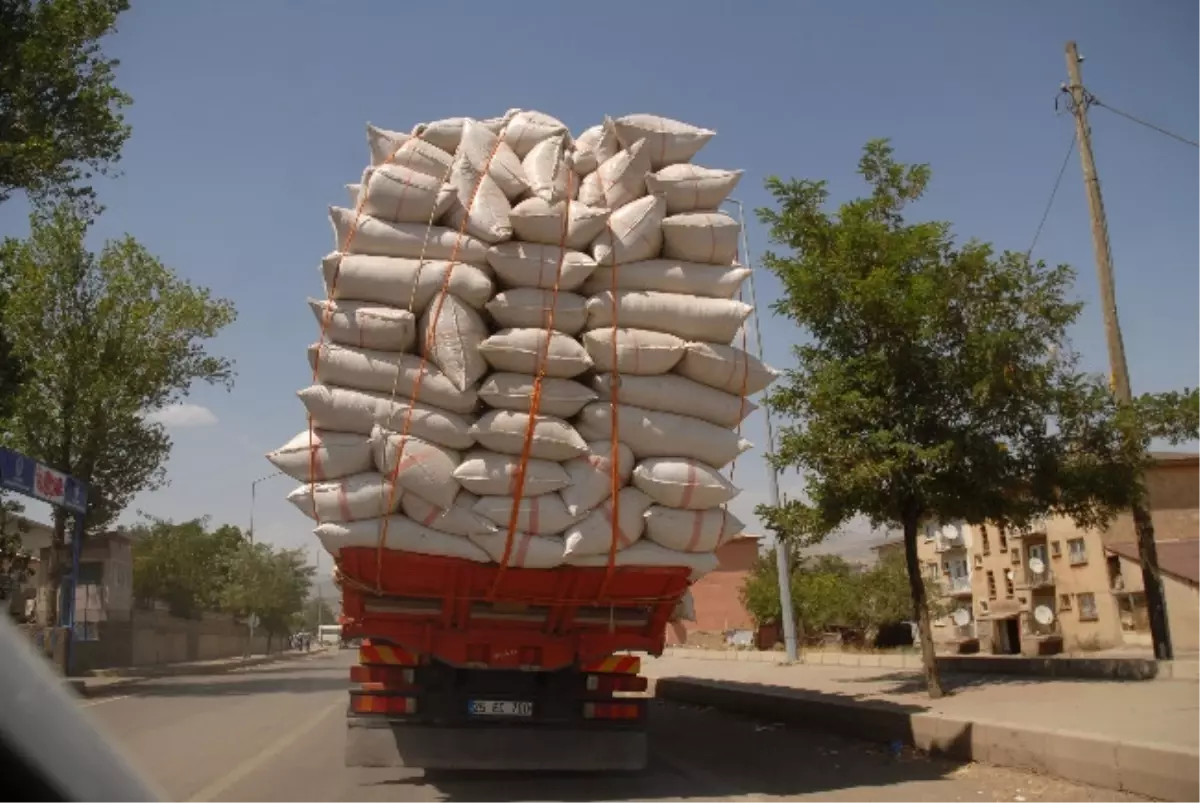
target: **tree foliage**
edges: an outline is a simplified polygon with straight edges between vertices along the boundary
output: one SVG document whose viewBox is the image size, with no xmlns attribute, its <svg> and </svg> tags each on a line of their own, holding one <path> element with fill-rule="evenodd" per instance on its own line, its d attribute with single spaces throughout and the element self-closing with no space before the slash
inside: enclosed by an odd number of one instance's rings
<svg viewBox="0 0 1200 803">
<path fill-rule="evenodd" d="M 798 627 L 808 642 L 819 643 L 827 632 L 845 630 L 864 635 L 886 625 L 909 620 L 912 612 L 903 555 L 886 552 L 875 566 L 865 567 L 850 563 L 838 556 L 826 555 L 804 557 L 791 563 L 790 590 Z M 780 621 L 781 611 L 775 559 L 770 555 L 761 557 L 741 588 L 741 600 L 756 621 L 761 624 Z"/>
<path fill-rule="evenodd" d="M 25 375 L 14 401 L 6 437 L 11 445 L 54 468 L 84 480 L 90 487 L 85 526 L 89 533 L 107 528 L 137 493 L 159 487 L 164 482 L 164 465 L 171 443 L 165 430 L 146 416 L 184 398 L 196 381 L 232 386 L 232 362 L 207 352 L 206 343 L 235 318 L 233 305 L 180 278 L 130 236 L 106 243 L 98 254 L 89 252 L 83 242 L 90 222 L 77 203 L 35 209 L 28 239 L 6 239 L 0 247 L 0 273 L 10 278 L 10 289 L 0 314 L 14 355 L 25 364 Z M 61 547 L 66 522 L 62 513 L 55 514 L 55 543 Z M 51 566 L 52 581 L 57 583 L 57 566 Z"/>
<path fill-rule="evenodd" d="M 114 31 L 118 15 L 129 8 L 128 0 L 0 0 L 0 111 L 0 203 L 20 188 L 36 196 L 93 194 L 85 182 L 106 172 L 117 160 L 130 131 L 121 114 L 132 100 L 114 85 L 117 61 L 103 55 L 101 38 Z"/>
<path fill-rule="evenodd" d="M 307 563 L 303 550 L 275 550 L 268 543 L 241 544 L 235 555 L 229 580 L 221 592 L 221 604 L 223 609 L 240 617 L 258 616 L 261 627 L 270 635 L 284 634 L 291 629 L 295 616 L 304 609 L 316 569 Z"/>
<path fill-rule="evenodd" d="M 315 633 L 319 625 L 332 625 L 338 622 L 332 608 L 324 598 L 310 598 L 297 618 L 297 629 L 301 629 Z"/>
<path fill-rule="evenodd" d="M 791 254 L 768 253 L 763 262 L 780 278 L 785 294 L 773 307 L 806 331 L 808 341 L 793 348 L 797 363 L 767 402 L 795 422 L 783 429 L 775 464 L 805 472 L 808 498 L 759 511 L 773 531 L 816 542 L 859 513 L 876 525 L 902 526 L 913 610 L 921 630 L 925 669 L 931 695 L 940 695 L 925 595 L 916 554 L 917 530 L 924 521 L 988 522 L 1020 530 L 1042 514 L 1066 514 L 1082 526 L 1100 526 L 1135 497 L 1140 456 L 1131 453 L 1122 439 L 1112 392 L 1097 378 L 1083 374 L 1065 333 L 1082 308 L 1067 297 L 1076 275 L 1068 265 L 1048 266 L 974 240 L 959 245 L 946 222 L 909 222 L 905 207 L 923 196 L 931 176 L 928 166 L 898 164 L 885 140 L 867 144 L 858 167 L 870 193 L 827 212 L 828 191 L 824 181 L 770 179 L 767 183 L 777 208 L 758 210 L 774 241 Z"/>
<path fill-rule="evenodd" d="M 1148 447 L 1153 440 L 1160 439 L 1175 445 L 1200 439 L 1200 393 L 1195 389 L 1186 389 L 1181 392 L 1170 392 L 1154 394 L 1144 394 L 1135 399 L 1136 422 L 1142 435 L 1143 444 Z"/>
</svg>

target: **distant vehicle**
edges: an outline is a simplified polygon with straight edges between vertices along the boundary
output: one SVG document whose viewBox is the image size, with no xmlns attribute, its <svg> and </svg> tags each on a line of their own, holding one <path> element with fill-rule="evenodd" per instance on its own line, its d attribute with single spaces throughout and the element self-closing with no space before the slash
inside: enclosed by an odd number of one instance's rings
<svg viewBox="0 0 1200 803">
<path fill-rule="evenodd" d="M 317 643 L 336 647 L 340 647 L 342 643 L 342 629 L 341 625 L 322 625 L 318 627 L 317 639 Z"/>
</svg>

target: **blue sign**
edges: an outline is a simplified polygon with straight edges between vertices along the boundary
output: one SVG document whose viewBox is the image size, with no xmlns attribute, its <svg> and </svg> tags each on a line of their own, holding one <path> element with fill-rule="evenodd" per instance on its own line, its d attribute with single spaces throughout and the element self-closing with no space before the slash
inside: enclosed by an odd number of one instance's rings
<svg viewBox="0 0 1200 803">
<path fill-rule="evenodd" d="M 0 448 L 0 487 L 56 505 L 78 513 L 85 513 L 87 504 L 87 484 L 71 476 L 55 470 L 27 456 L 6 448 Z"/>
</svg>

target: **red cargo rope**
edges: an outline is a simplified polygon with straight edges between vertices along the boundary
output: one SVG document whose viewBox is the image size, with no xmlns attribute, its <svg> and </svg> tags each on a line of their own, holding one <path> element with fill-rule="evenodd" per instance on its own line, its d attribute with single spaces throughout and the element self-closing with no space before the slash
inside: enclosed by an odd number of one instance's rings
<svg viewBox="0 0 1200 803">
<path fill-rule="evenodd" d="M 574 170 L 565 165 L 565 158 L 562 163 L 567 172 L 567 184 L 560 235 L 559 250 L 550 306 L 547 312 L 544 343 L 540 349 L 526 430 L 513 487 L 513 501 L 510 513 L 504 549 L 499 569 L 488 596 L 489 600 L 495 597 L 502 582 L 512 554 L 514 537 L 518 523 L 528 464 L 531 457 L 533 439 L 541 398 L 542 386 L 548 365 L 550 345 L 553 335 L 556 308 L 566 250 L 566 244 L 569 228 L 569 216 L 574 180 Z M 522 551 L 528 547 L 531 537 L 524 541 Z"/>
</svg>

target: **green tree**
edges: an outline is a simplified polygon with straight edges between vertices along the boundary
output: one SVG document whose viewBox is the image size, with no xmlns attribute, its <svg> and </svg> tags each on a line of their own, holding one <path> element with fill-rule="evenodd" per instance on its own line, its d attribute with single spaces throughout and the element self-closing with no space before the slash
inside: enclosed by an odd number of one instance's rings
<svg viewBox="0 0 1200 803">
<path fill-rule="evenodd" d="M 308 564 L 303 549 L 276 550 L 267 543 L 246 543 L 240 546 L 232 566 L 229 583 L 222 591 L 221 600 L 223 609 L 241 618 L 258 617 L 259 625 L 268 635 L 268 648 L 271 637 L 288 633 L 296 616 L 304 610 L 316 569 Z"/>
<path fill-rule="evenodd" d="M 790 250 L 790 255 L 768 254 L 763 261 L 781 281 L 785 294 L 773 307 L 805 330 L 809 340 L 793 349 L 798 363 L 767 403 L 796 422 L 783 430 L 774 464 L 805 472 L 808 498 L 758 510 L 775 533 L 799 533 L 803 541 L 818 541 L 855 515 L 902 528 L 912 610 L 919 624 L 927 688 L 933 697 L 943 694 L 934 658 L 927 598 L 917 557 L 919 527 L 930 521 L 990 522 L 1020 530 L 1039 514 L 1064 514 L 1083 526 L 1100 526 L 1134 497 L 1139 457 L 1125 447 L 1116 422 L 1116 407 L 1109 388 L 1081 372 L 1065 333 L 1082 308 L 1066 298 L 1076 275 L 1069 266 L 1050 267 L 976 241 L 957 244 L 947 222 L 908 222 L 904 207 L 922 197 L 931 175 L 928 166 L 897 164 L 886 140 L 868 143 L 858 167 L 871 192 L 828 213 L 825 182 L 771 178 L 766 184 L 778 208 L 758 210 L 774 242 Z"/>
<path fill-rule="evenodd" d="M 118 15 L 129 8 L 128 0 L 0 0 L 0 111 L 0 203 L 17 190 L 26 190 L 36 197 L 60 194 L 91 196 L 93 191 L 84 182 L 104 173 L 115 163 L 130 132 L 121 112 L 132 100 L 114 85 L 116 61 L 105 56 L 99 42 L 114 30 Z"/>
<path fill-rule="evenodd" d="M 300 617 L 299 626 L 305 630 L 315 633 L 319 625 L 330 625 L 337 624 L 337 618 L 329 604 L 322 598 L 309 598 L 303 607 Z"/>
<path fill-rule="evenodd" d="M 197 381 L 232 386 L 232 361 L 208 354 L 204 343 L 235 319 L 233 305 L 178 277 L 130 236 L 106 243 L 97 255 L 88 251 L 83 242 L 90 222 L 75 203 L 35 209 L 31 217 L 31 234 L 26 240 L 8 239 L 0 246 L 0 272 L 12 281 L 2 315 L 14 355 L 24 363 L 27 375 L 15 399 L 7 437 L 12 445 L 55 469 L 83 479 L 90 487 L 85 526 L 90 533 L 110 525 L 136 494 L 161 486 L 171 442 L 163 427 L 146 416 L 182 399 Z M 55 588 L 60 580 L 66 516 L 57 511 L 49 577 Z M 48 615 L 54 622 L 57 594 L 51 593 Z"/>
<path fill-rule="evenodd" d="M 1184 391 L 1141 395 L 1134 400 L 1137 422 L 1144 447 L 1148 448 L 1153 440 L 1159 439 L 1175 445 L 1200 439 L 1200 393 L 1195 389 L 1185 389 Z"/>
<path fill-rule="evenodd" d="M 248 541 L 238 528 L 225 525 L 210 533 L 207 518 L 177 523 L 157 518 L 130 530 L 133 546 L 133 579 L 135 596 L 142 601 L 159 601 L 168 605 L 172 615 L 195 619 L 202 611 L 220 611 L 224 589 L 230 584 L 240 547 Z"/>
</svg>

